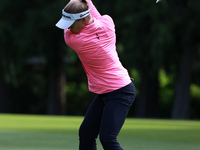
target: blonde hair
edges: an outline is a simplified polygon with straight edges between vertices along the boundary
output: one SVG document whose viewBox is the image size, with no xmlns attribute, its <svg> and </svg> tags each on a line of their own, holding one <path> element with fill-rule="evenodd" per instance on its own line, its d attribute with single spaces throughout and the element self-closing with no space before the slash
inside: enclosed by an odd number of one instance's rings
<svg viewBox="0 0 200 150">
<path fill-rule="evenodd" d="M 72 0 L 65 6 L 64 11 L 68 13 L 74 14 L 83 12 L 89 9 L 89 6 L 87 0 Z"/>
</svg>

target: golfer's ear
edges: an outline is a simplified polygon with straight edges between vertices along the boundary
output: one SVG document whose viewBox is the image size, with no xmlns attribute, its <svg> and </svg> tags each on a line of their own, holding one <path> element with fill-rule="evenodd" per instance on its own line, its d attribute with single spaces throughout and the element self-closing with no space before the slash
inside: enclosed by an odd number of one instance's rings
<svg viewBox="0 0 200 150">
<path fill-rule="evenodd" d="M 87 17 L 83 18 L 82 17 L 82 22 L 85 24 L 87 24 Z"/>
<path fill-rule="evenodd" d="M 87 17 L 83 18 L 82 18 L 85 23 L 87 21 Z"/>
</svg>

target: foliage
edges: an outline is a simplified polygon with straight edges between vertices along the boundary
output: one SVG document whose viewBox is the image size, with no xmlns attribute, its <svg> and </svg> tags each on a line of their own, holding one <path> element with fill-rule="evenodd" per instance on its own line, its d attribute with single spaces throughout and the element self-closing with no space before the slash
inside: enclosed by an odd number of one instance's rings
<svg viewBox="0 0 200 150">
<path fill-rule="evenodd" d="M 131 77 L 135 78 L 135 83 L 137 90 L 137 98 L 143 94 L 142 86 L 145 81 L 149 84 L 153 84 L 155 86 L 148 86 L 149 92 L 146 97 L 156 96 L 153 102 L 148 98 L 145 99 L 151 103 L 157 103 L 159 112 L 159 117 L 169 118 L 174 99 L 175 89 L 176 83 L 179 76 L 178 72 L 180 67 L 180 62 L 184 47 L 188 46 L 192 52 L 192 60 L 193 58 L 191 81 L 191 118 L 199 118 L 199 90 L 200 80 L 199 61 L 200 56 L 199 51 L 200 34 L 199 23 L 200 10 L 198 7 L 200 4 L 200 0 L 182 0 L 184 1 L 163 0 L 156 4 L 155 1 L 144 0 L 140 1 L 133 0 L 124 2 L 119 0 L 93 0 L 101 14 L 109 14 L 113 19 L 116 26 L 117 40 L 116 44 L 120 59 L 129 72 Z M 64 70 L 66 74 L 67 81 L 65 89 L 67 94 L 67 110 L 69 114 L 83 115 L 94 97 L 94 94 L 89 93 L 87 87 L 87 80 L 78 57 L 70 48 L 65 45 L 63 38 L 63 31 L 56 28 L 55 24 L 61 16 L 61 10 L 67 2 L 62 0 L 54 1 L 42 1 L 2 0 L 0 8 L 0 12 L 2 15 L 0 25 L 0 32 L 1 38 L 0 43 L 1 47 L 0 52 L 0 69 L 3 79 L 6 84 L 7 93 L 9 93 L 10 105 L 9 112 L 16 113 L 23 113 L 46 114 L 47 110 L 49 81 L 52 75 L 56 72 L 60 60 L 57 56 L 58 51 L 61 51 L 63 56 L 65 55 L 66 62 Z M 136 112 L 131 110 L 131 116 L 135 116 Z M 134 105 L 134 111 L 137 106 Z"/>
<path fill-rule="evenodd" d="M 83 83 L 68 82 L 66 88 L 66 92 L 68 96 L 67 110 L 68 110 L 67 114 L 70 115 L 85 115 L 87 109 L 94 98 L 94 94 L 88 92 L 88 87 L 86 83 L 85 82 Z M 80 109 L 77 109 L 78 108 Z"/>
</svg>

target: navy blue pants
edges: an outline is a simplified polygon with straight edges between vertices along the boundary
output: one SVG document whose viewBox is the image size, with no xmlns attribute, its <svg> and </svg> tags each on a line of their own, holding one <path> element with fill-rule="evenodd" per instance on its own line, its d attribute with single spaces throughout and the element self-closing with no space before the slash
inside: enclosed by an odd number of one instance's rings
<svg viewBox="0 0 200 150">
<path fill-rule="evenodd" d="M 101 94 L 97 95 L 90 106 L 80 127 L 79 132 L 79 150 L 95 150 L 97 149 L 96 144 L 96 140 L 99 134 L 99 138 L 104 150 L 123 150 L 117 141 L 117 137 L 123 125 L 128 113 L 129 109 L 134 101 L 136 93 L 134 84 L 130 82 L 130 84 L 120 89 L 105 94 Z"/>
</svg>

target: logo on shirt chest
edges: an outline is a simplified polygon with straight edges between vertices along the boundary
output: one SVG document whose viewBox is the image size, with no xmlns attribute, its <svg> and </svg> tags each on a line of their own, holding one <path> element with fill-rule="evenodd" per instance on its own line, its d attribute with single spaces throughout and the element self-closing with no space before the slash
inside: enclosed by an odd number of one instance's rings
<svg viewBox="0 0 200 150">
<path fill-rule="evenodd" d="M 100 39 L 99 35 L 97 34 L 96 33 L 96 38 L 99 39 Z"/>
</svg>

